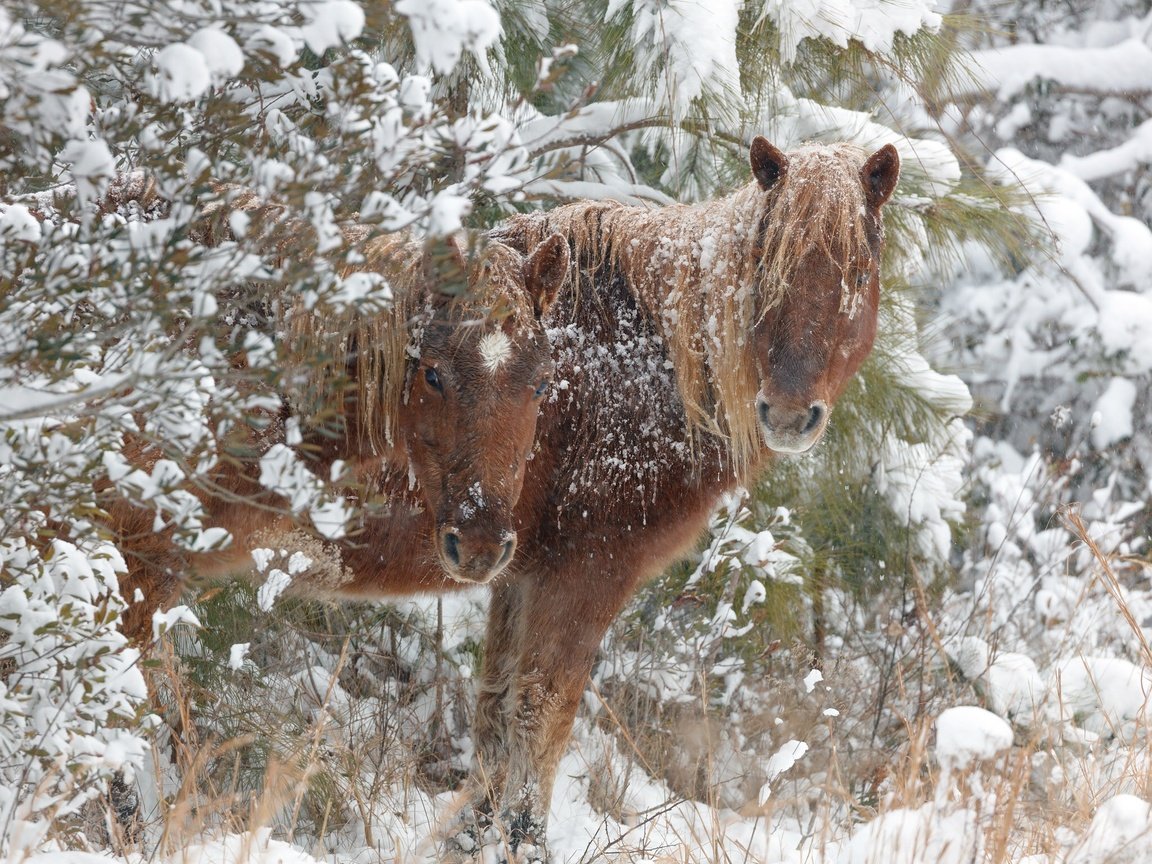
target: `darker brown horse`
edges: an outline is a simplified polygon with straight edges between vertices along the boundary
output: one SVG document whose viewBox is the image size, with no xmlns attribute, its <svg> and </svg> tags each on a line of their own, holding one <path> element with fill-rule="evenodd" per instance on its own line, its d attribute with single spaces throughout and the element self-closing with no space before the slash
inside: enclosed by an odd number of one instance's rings
<svg viewBox="0 0 1152 864">
<path fill-rule="evenodd" d="M 553 782 L 601 637 L 636 588 L 692 548 L 722 492 L 755 478 L 777 453 L 801 453 L 816 444 L 826 428 L 830 409 L 871 349 L 876 332 L 883 230 L 880 212 L 899 179 L 899 157 L 890 144 L 870 156 L 852 146 L 810 146 L 786 155 L 758 137 L 749 150 L 753 180 L 729 197 L 703 205 L 645 209 L 608 203 L 582 203 L 512 219 L 491 236 L 523 251 L 558 231 L 568 239 L 577 273 L 547 318 L 561 386 L 552 391 L 540 421 L 537 447 L 517 510 L 520 547 L 515 564 L 495 583 L 475 726 L 476 753 L 469 811 L 458 843 L 470 851 L 491 818 L 513 854 L 523 860 L 546 857 L 545 830 Z"/>
<path fill-rule="evenodd" d="M 284 327 L 308 380 L 277 418 L 263 430 L 246 430 L 219 445 L 229 455 L 196 491 L 206 507 L 208 524 L 228 529 L 233 541 L 225 551 L 181 553 L 166 535 L 152 533 L 153 513 L 130 504 L 107 487 L 103 500 L 130 571 L 120 590 L 130 602 L 124 630 L 139 642 L 148 637 L 154 610 L 174 604 L 187 576 L 208 577 L 253 571 L 252 550 L 262 548 L 301 551 L 311 564 L 293 580 L 310 594 L 370 598 L 487 583 L 507 566 L 517 546 L 513 517 L 535 435 L 538 414 L 554 368 L 542 321 L 569 269 L 569 248 L 561 237 L 545 238 L 525 255 L 493 241 L 469 262 L 458 251 L 431 264 L 423 243 L 395 236 L 366 240 L 358 227 L 345 233 L 363 255 L 362 269 L 384 275 L 393 289 L 393 301 L 384 312 L 327 321 L 297 309 Z M 340 489 L 357 514 L 342 539 L 325 539 L 300 511 L 295 514 L 269 475 L 298 460 L 323 477 L 339 462 L 344 466 Z M 139 447 L 129 460 L 145 467 L 160 456 L 159 447 Z M 308 421 L 325 409 L 337 419 L 323 427 Z M 446 281 L 466 290 L 451 296 L 440 289 Z M 261 206 L 242 200 L 233 205 L 260 214 Z M 301 440 L 288 439 L 289 427 L 299 427 Z M 215 242 L 206 228 L 202 240 Z M 310 410 L 295 413 L 301 402 Z"/>
</svg>

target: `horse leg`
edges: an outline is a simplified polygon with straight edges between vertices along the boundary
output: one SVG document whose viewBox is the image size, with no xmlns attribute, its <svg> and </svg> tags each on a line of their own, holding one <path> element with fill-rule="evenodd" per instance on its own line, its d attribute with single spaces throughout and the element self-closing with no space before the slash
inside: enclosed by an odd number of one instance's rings
<svg viewBox="0 0 1152 864">
<path fill-rule="evenodd" d="M 515 702 L 515 677 L 520 650 L 519 613 L 522 601 L 522 591 L 518 583 L 509 580 L 501 583 L 493 590 L 488 620 L 482 673 L 473 728 L 475 751 L 473 774 L 480 784 L 489 811 L 500 798 L 506 778 L 508 755 L 508 725 Z"/>
<path fill-rule="evenodd" d="M 121 543 L 129 572 L 121 575 L 118 588 L 126 604 L 120 623 L 120 629 L 131 645 L 145 652 L 152 640 L 152 624 L 154 612 L 159 609 L 168 609 L 179 601 L 183 586 L 182 581 L 169 567 L 177 561 L 175 556 L 163 554 L 163 550 L 139 550 L 131 543 Z M 109 834 L 118 845 L 137 845 L 142 839 L 142 826 L 139 795 L 135 783 L 140 781 L 129 782 L 120 771 L 110 779 L 107 791 L 108 810 L 113 824 L 109 825 Z M 155 555 L 145 561 L 141 554 Z"/>
<path fill-rule="evenodd" d="M 518 614 L 522 597 L 519 583 L 504 579 L 493 588 L 489 610 L 482 668 L 473 723 L 474 754 L 467 786 L 467 800 L 457 823 L 462 829 L 454 838 L 455 844 L 467 853 L 473 852 L 482 842 L 502 793 L 507 771 L 508 749 L 508 724 L 514 698 L 514 682 L 519 652 Z"/>
<path fill-rule="evenodd" d="M 509 725 L 509 751 L 507 776 L 501 804 L 501 817 L 511 851 L 520 861 L 547 860 L 546 841 L 547 819 L 556 770 L 570 737 L 572 727 L 601 639 L 632 591 L 634 581 L 621 578 L 602 562 L 582 562 L 582 566 L 558 569 L 526 589 L 520 612 L 521 648 L 516 678 L 515 703 Z M 588 574 L 596 574 L 596 584 L 588 583 Z"/>
</svg>

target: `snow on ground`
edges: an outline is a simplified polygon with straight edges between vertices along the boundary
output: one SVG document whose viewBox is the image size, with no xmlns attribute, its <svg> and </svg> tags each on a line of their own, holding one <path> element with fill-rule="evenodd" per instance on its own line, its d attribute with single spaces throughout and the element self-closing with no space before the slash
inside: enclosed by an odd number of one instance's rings
<svg viewBox="0 0 1152 864">
<path fill-rule="evenodd" d="M 1077 831 L 1066 831 L 1052 853 L 1007 858 L 1029 864 L 1088 864 L 1140 860 L 1152 851 L 1148 803 L 1139 796 L 1141 767 L 1149 765 L 1144 719 L 1150 685 L 1147 670 L 1118 658 L 1081 656 L 1041 676 L 1027 656 L 995 651 L 977 637 L 964 637 L 954 652 L 956 665 L 973 681 L 984 681 L 989 708 L 960 705 L 939 712 L 922 759 L 928 781 L 919 800 L 900 801 L 891 787 L 891 803 L 869 817 L 853 820 L 851 802 L 821 793 L 820 774 L 808 776 L 809 746 L 793 739 L 762 759 L 772 780 L 772 791 L 736 810 L 684 799 L 646 772 L 629 743 L 596 709 L 581 718 L 561 764 L 552 802 L 549 840 L 554 861 L 747 861 L 771 864 L 916 864 L 927 861 L 960 864 L 982 858 L 1003 822 L 1012 767 L 1025 738 L 1055 734 L 1092 756 L 1081 782 L 1097 791 L 1093 817 Z M 407 780 L 386 782 L 362 776 L 351 788 L 374 790 L 357 819 L 319 838 L 288 829 L 289 808 L 282 808 L 269 825 L 249 833 L 195 832 L 168 852 L 148 857 L 166 864 L 307 864 L 321 861 L 350 864 L 381 860 L 427 864 L 440 859 L 439 839 L 461 804 L 458 793 L 427 791 Z M 332 757 L 365 741 L 388 740 L 380 725 L 389 715 L 383 701 L 352 696 L 330 672 L 336 659 L 320 650 L 311 666 L 284 679 L 284 697 L 307 706 Z M 484 596 L 479 592 L 442 598 L 416 598 L 397 605 L 397 612 L 429 626 L 441 616 L 443 657 L 452 664 L 483 631 Z M 36 864 L 92 864 L 112 860 L 137 864 L 137 859 L 48 848 L 30 858 Z M 399 653 L 411 662 L 415 680 L 432 674 L 433 659 L 411 640 Z M 414 737 L 432 719 L 436 706 L 427 698 L 404 720 Z M 797 690 L 817 694 L 838 681 L 813 671 L 794 682 Z M 163 774 L 169 795 L 179 787 L 178 777 L 162 763 L 151 767 Z M 154 822 L 145 845 L 164 843 Z M 238 675 L 237 646 L 228 651 L 228 665 Z M 824 711 L 820 723 L 838 724 L 837 711 Z M 457 669 L 465 683 L 473 677 L 465 662 Z M 1069 779 L 1052 774 L 1053 794 Z M 145 794 L 144 809 L 157 807 L 156 795 Z M 850 694 L 844 706 L 863 701 L 867 694 Z M 465 762 L 471 743 L 456 741 Z M 588 694 L 591 708 L 599 704 L 597 695 Z M 1044 763 L 1036 762 L 1032 770 L 1043 773 Z"/>
</svg>

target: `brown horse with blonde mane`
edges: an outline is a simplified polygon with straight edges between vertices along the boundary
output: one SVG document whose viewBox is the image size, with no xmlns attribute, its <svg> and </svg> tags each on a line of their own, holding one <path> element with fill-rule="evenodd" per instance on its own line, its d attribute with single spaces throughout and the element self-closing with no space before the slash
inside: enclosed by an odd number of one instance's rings
<svg viewBox="0 0 1152 864">
<path fill-rule="evenodd" d="M 392 303 L 372 314 L 354 312 L 324 320 L 297 305 L 282 324 L 302 385 L 286 370 L 283 409 L 260 428 L 244 427 L 218 445 L 226 457 L 195 490 L 205 505 L 208 524 L 227 529 L 233 540 L 225 550 L 193 553 L 179 550 L 166 533 L 154 534 L 152 511 L 131 504 L 109 487 L 102 492 L 109 523 L 130 566 L 120 590 L 130 604 L 123 629 L 138 642 L 148 638 L 154 610 L 175 604 L 187 576 L 210 577 L 253 571 L 253 549 L 300 551 L 311 563 L 293 579 L 306 593 L 346 597 L 374 597 L 459 588 L 489 582 L 509 564 L 516 546 L 513 514 L 534 440 L 538 414 L 554 368 L 542 320 L 568 273 L 569 249 L 561 237 L 545 238 L 523 254 L 493 241 L 468 261 L 453 241 L 446 255 L 429 256 L 425 243 L 398 235 L 369 238 L 365 228 L 346 229 L 344 239 L 362 255 L 358 270 L 384 275 L 393 291 Z M 328 539 L 260 476 L 278 462 L 298 460 L 322 477 L 342 470 L 335 483 L 355 514 L 343 538 Z M 232 210 L 243 210 L 262 226 L 264 248 L 283 249 L 300 225 L 284 221 L 282 211 L 243 192 L 225 208 L 208 207 L 197 231 L 202 243 L 216 245 L 213 229 Z M 128 454 L 130 463 L 146 468 L 163 456 L 159 445 L 137 445 Z"/>
<path fill-rule="evenodd" d="M 832 406 L 870 351 L 876 333 L 883 231 L 880 211 L 898 183 L 899 157 L 890 144 L 870 156 L 852 145 L 808 146 L 786 155 L 758 136 L 749 149 L 753 181 L 727 198 L 699 205 L 647 209 L 610 203 L 577 203 L 548 212 L 514 217 L 490 236 L 523 252 L 556 232 L 567 238 L 576 272 L 546 319 L 557 362 L 557 381 L 540 419 L 538 441 L 516 513 L 519 550 L 515 563 L 495 582 L 474 732 L 476 752 L 468 804 L 456 844 L 469 851 L 492 839 L 520 860 L 546 858 L 545 831 L 553 782 L 601 637 L 635 589 L 692 548 L 722 492 L 755 479 L 776 453 L 804 453 L 823 436 Z"/>
</svg>

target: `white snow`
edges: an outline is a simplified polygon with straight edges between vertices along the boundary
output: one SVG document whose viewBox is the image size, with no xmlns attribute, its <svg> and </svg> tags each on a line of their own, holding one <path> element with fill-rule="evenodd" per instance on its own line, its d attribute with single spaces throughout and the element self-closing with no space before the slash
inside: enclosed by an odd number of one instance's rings
<svg viewBox="0 0 1152 864">
<path fill-rule="evenodd" d="M 957 769 L 966 768 L 974 762 L 993 758 L 1012 746 L 1014 737 L 1012 730 L 1006 721 L 991 712 L 975 706 L 957 706 L 944 711 L 936 719 L 936 741 L 934 749 L 937 759 Z"/>
<path fill-rule="evenodd" d="M 463 230 L 463 218 L 471 211 L 472 205 L 470 199 L 454 191 L 446 190 L 437 194 L 430 203 L 428 219 L 428 231 L 430 235 L 446 237 L 453 235 Z"/>
<path fill-rule="evenodd" d="M 1080 656 L 1067 659 L 1053 670 L 1049 687 L 1059 692 L 1064 709 L 1077 725 L 1091 732 L 1102 735 L 1115 735 L 1125 739 L 1141 732 L 1145 725 L 1149 698 L 1152 694 L 1152 671 L 1119 657 Z"/>
<path fill-rule="evenodd" d="M 926 804 L 917 809 L 897 809 L 882 814 L 858 827 L 842 854 L 836 860 L 838 864 L 961 864 L 967 864 L 974 859 L 977 842 L 971 814 L 963 810 L 941 815 L 932 804 Z"/>
<path fill-rule="evenodd" d="M 191 844 L 181 850 L 169 859 L 168 864 L 318 864 L 317 859 L 289 843 L 271 839 L 272 830 L 268 828 L 262 828 L 241 834 L 230 834 L 208 842 Z M 91 864 L 91 862 L 75 862 L 75 864 Z"/>
<path fill-rule="evenodd" d="M 319 57 L 330 48 L 337 47 L 361 36 L 365 23 L 365 14 L 361 5 L 351 0 L 314 0 L 302 4 L 300 8 L 307 20 L 300 29 L 300 35 L 309 48 Z"/>
<path fill-rule="evenodd" d="M 1134 292 L 1109 290 L 1104 292 L 1100 297 L 1095 324 L 1095 329 L 1107 351 L 1123 363 L 1126 371 L 1139 374 L 1152 370 L 1152 298 Z"/>
<path fill-rule="evenodd" d="M 18 204 L 0 205 L 0 242 L 38 242 L 41 236 L 41 230 L 39 222 L 34 218 L 26 206 Z"/>
<path fill-rule="evenodd" d="M 1098 808 L 1085 835 L 1074 845 L 1067 859 L 1068 864 L 1137 864 L 1152 858 L 1152 808 L 1147 801 L 1130 794 L 1119 794 L 1102 803 Z"/>
<path fill-rule="evenodd" d="M 759 792 L 757 800 L 759 806 L 764 806 L 771 794 L 771 783 L 778 777 L 793 768 L 805 755 L 809 749 L 809 745 L 803 741 L 791 740 L 783 744 L 769 759 L 766 768 L 767 782 L 763 784 Z"/>
<path fill-rule="evenodd" d="M 269 571 L 265 580 L 257 590 L 257 604 L 261 611 L 267 612 L 271 610 L 276 600 L 290 585 L 293 577 L 288 573 L 278 568 L 274 568 Z"/>
<path fill-rule="evenodd" d="M 250 643 L 236 643 L 231 646 L 229 654 L 228 667 L 234 670 L 239 670 L 243 668 L 245 661 L 250 649 Z"/>
<path fill-rule="evenodd" d="M 912 35 L 922 28 L 933 30 L 938 28 L 942 20 L 935 0 L 826 0 L 766 0 L 761 13 L 774 19 L 781 31 L 784 60 L 788 63 L 794 59 L 800 42 L 807 38 L 824 38 L 841 47 L 846 46 L 849 40 L 858 40 L 869 50 L 884 53 L 889 52 L 896 34 Z"/>
<path fill-rule="evenodd" d="M 1098 449 L 1103 449 L 1117 442 L 1131 437 L 1134 431 L 1133 410 L 1138 394 L 1136 384 L 1129 378 L 1113 378 L 1095 404 L 1095 411 L 1100 415 L 1100 422 L 1096 423 L 1091 432 L 1092 445 Z"/>
<path fill-rule="evenodd" d="M 1047 694 L 1047 689 L 1034 660 L 1025 654 L 1005 651 L 997 653 L 985 674 L 989 704 L 993 711 L 1026 727 L 1033 724 L 1037 718 Z"/>
<path fill-rule="evenodd" d="M 498 39 L 502 31 L 499 15 L 486 0 L 398 0 L 393 6 L 398 13 L 408 18 L 416 48 L 416 65 L 423 69 L 430 68 L 440 74 L 447 74 L 453 70 L 465 51 L 472 53 L 481 68 L 487 70 L 488 64 L 486 53 Z"/>
<path fill-rule="evenodd" d="M 166 610 L 158 610 L 153 613 L 152 619 L 153 637 L 158 639 L 163 634 L 171 630 L 178 625 L 185 624 L 194 627 L 201 627 L 200 621 L 190 608 L 184 605 L 178 605 Z"/>
<path fill-rule="evenodd" d="M 152 78 L 152 91 L 158 99 L 171 102 L 185 102 L 197 99 L 212 86 L 212 71 L 204 54 L 191 45 L 184 43 L 175 43 L 162 48 L 153 59 L 157 70 Z"/>
<path fill-rule="evenodd" d="M 816 684 L 824 680 L 822 672 L 818 669 L 812 669 L 805 678 L 803 682 L 807 693 L 811 693 L 815 688 Z"/>
<path fill-rule="evenodd" d="M 346 501 L 335 495 L 319 478 L 315 476 L 290 447 L 277 442 L 260 459 L 260 482 L 264 487 L 285 497 L 292 512 L 297 514 L 307 511 L 316 530 L 327 539 L 336 539 L 344 535 L 350 514 L 350 507 Z"/>
<path fill-rule="evenodd" d="M 612 21 L 625 6 L 631 6 L 632 18 L 631 40 L 642 53 L 641 67 L 655 68 L 664 67 L 656 103 L 667 105 L 674 119 L 685 116 L 694 100 L 708 92 L 736 92 L 739 88 L 739 73 L 736 56 L 737 25 L 741 3 L 734 0 L 714 0 L 706 3 L 699 0 L 610 0 L 605 15 L 606 20 Z"/>
<path fill-rule="evenodd" d="M 1106 47 L 1071 47 L 1055 45 L 1020 44 L 973 52 L 971 61 L 972 73 L 967 88 L 961 87 L 960 93 L 982 90 L 995 91 L 1000 99 L 1007 100 L 1036 79 L 1045 79 L 1065 87 L 1106 92 L 1127 88 L 1138 90 L 1152 89 L 1152 49 L 1141 40 L 1129 39 Z"/>
<path fill-rule="evenodd" d="M 207 27 L 196 32 L 188 40 L 188 45 L 197 50 L 203 57 L 213 84 L 219 86 L 228 79 L 237 75 L 242 71 L 245 62 L 242 51 L 233 38 L 221 30 L 213 27 Z"/>
<path fill-rule="evenodd" d="M 61 160 L 68 164 L 78 198 L 82 201 L 94 200 L 102 195 L 116 170 L 115 160 L 106 142 L 97 140 L 74 140 L 69 142 L 60 154 Z"/>
<path fill-rule="evenodd" d="M 1115 147 L 1096 151 L 1084 156 L 1065 154 L 1058 165 L 1086 182 L 1108 178 L 1152 163 L 1152 120 L 1148 120 L 1138 126 L 1125 142 Z"/>
<path fill-rule="evenodd" d="M 245 48 L 249 53 L 260 52 L 270 54 L 281 67 L 286 67 L 293 63 L 297 56 L 298 52 L 296 45 L 291 36 L 282 29 L 266 24 L 255 29 L 245 42 Z"/>
</svg>

